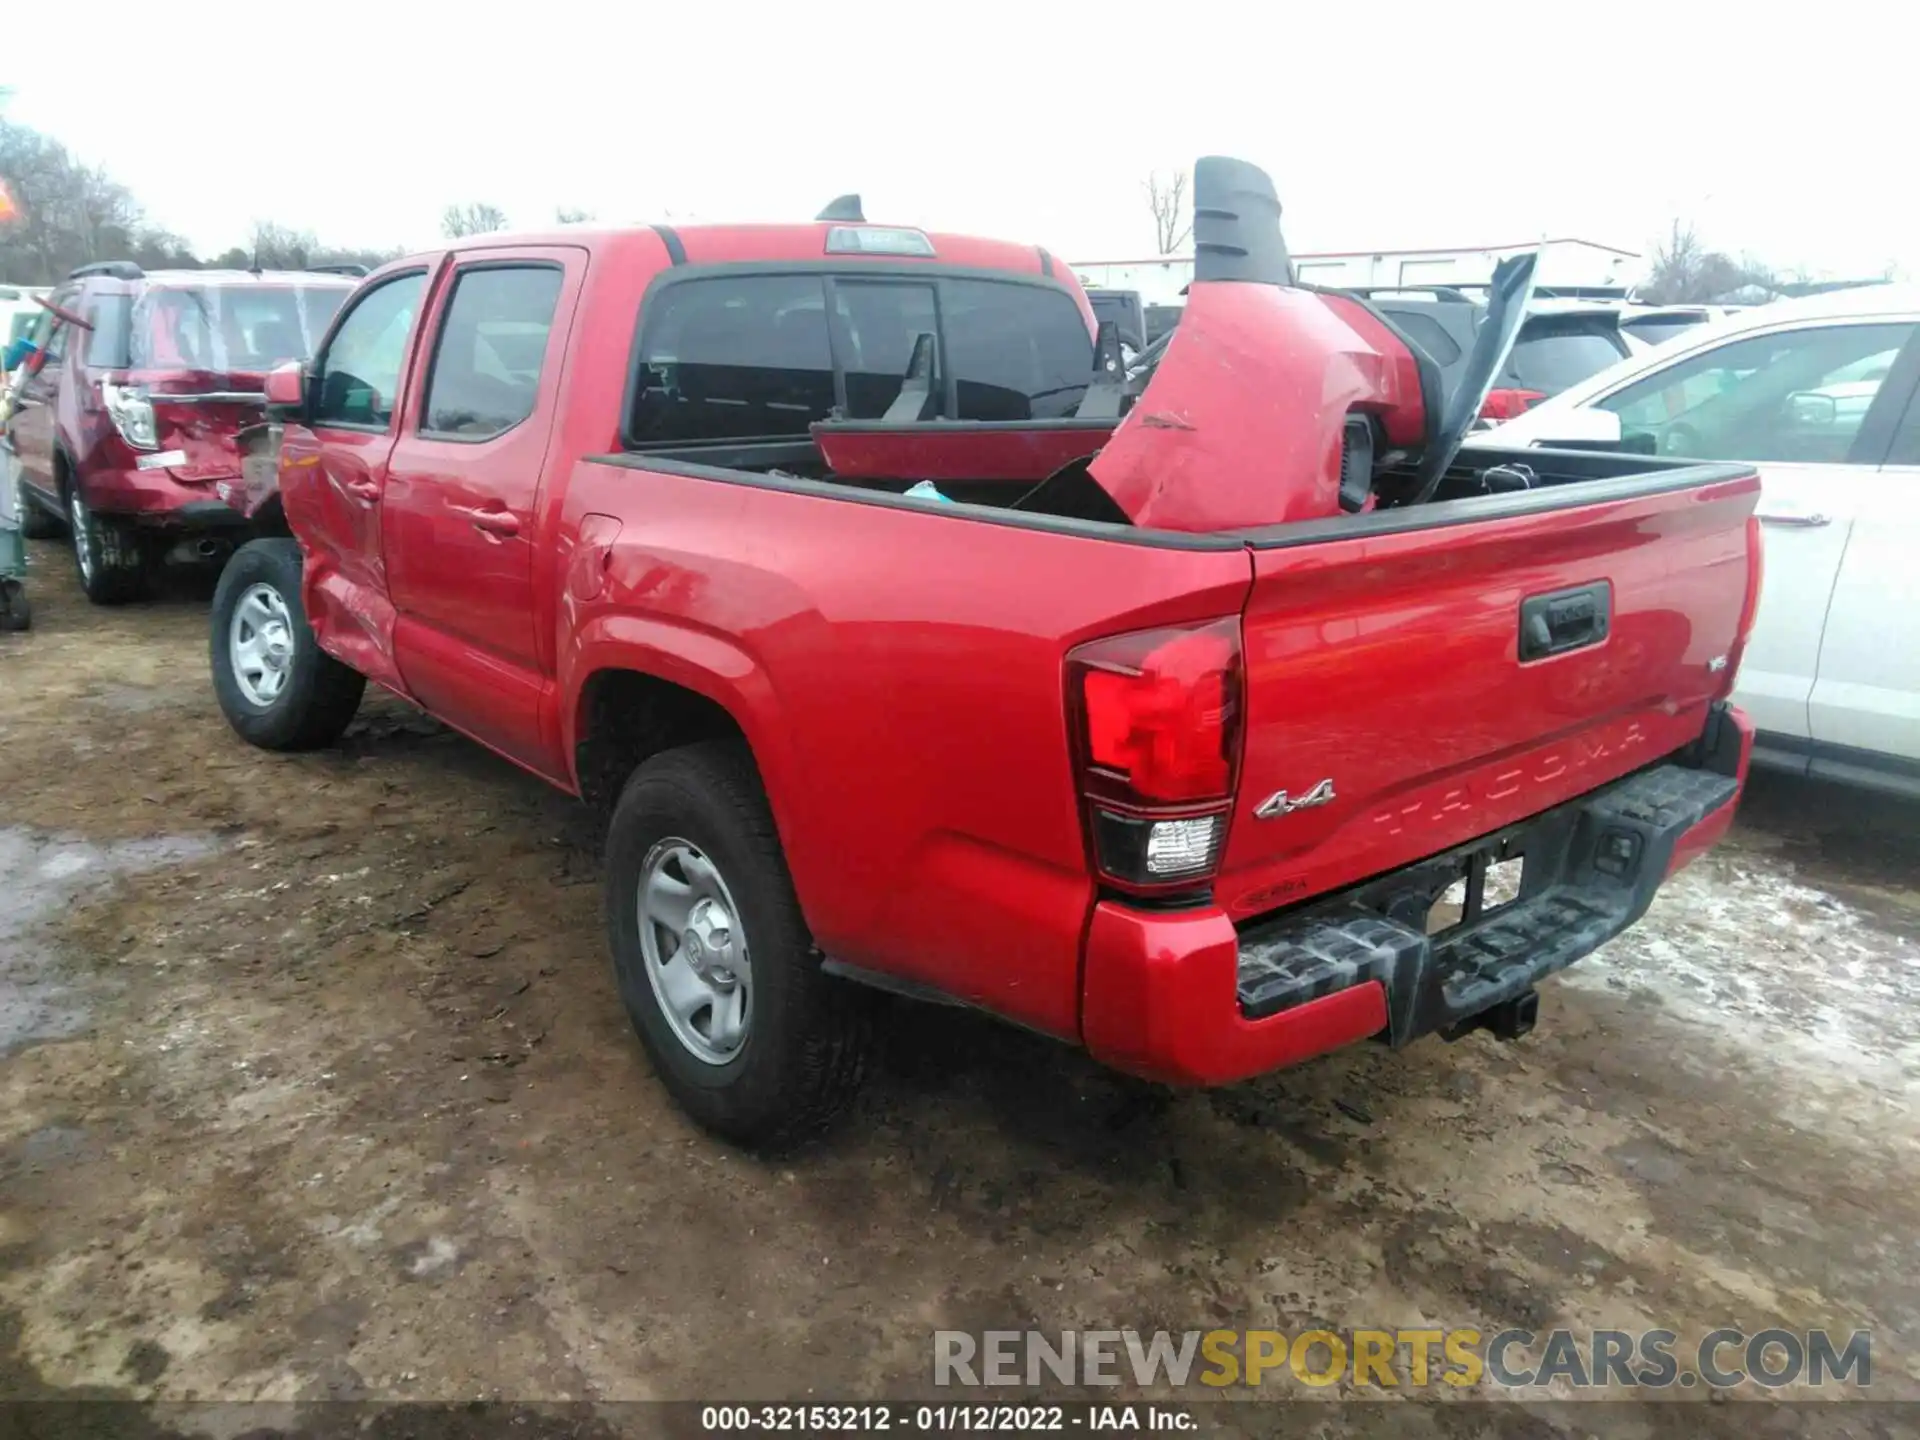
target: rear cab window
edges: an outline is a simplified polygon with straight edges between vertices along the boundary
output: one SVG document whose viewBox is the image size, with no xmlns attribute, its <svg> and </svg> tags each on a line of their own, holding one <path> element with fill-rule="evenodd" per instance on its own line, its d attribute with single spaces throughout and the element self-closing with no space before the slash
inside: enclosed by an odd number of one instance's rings
<svg viewBox="0 0 1920 1440">
<path fill-rule="evenodd" d="M 871 268 L 857 271 L 675 277 L 646 300 L 628 422 L 628 442 L 637 448 L 714 440 L 806 438 L 810 424 L 829 419 L 880 419 L 897 397 L 919 335 L 934 336 L 936 415 L 949 420 L 996 421 L 1060 418 L 1074 413 L 1092 373 L 1092 338 L 1071 293 L 1053 284 Z"/>
</svg>

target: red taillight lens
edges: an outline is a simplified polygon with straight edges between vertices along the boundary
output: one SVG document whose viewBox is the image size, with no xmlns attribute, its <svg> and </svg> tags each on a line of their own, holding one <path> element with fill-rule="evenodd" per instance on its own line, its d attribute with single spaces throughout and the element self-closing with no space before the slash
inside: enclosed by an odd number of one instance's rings
<svg viewBox="0 0 1920 1440">
<path fill-rule="evenodd" d="M 1203 880 L 1214 868 L 1234 788 L 1243 702 L 1239 620 L 1232 618 L 1194 627 L 1135 632 L 1081 645 L 1068 655 L 1068 691 L 1079 729 L 1080 792 L 1089 803 L 1089 821 L 1096 861 L 1105 877 L 1130 888 L 1148 889 Z"/>
<path fill-rule="evenodd" d="M 1492 421 L 1501 421 L 1513 419 L 1547 398 L 1545 393 L 1527 389 L 1509 388 L 1491 390 L 1480 410 L 1480 418 Z"/>
<path fill-rule="evenodd" d="M 1085 754 L 1090 768 L 1125 792 L 1115 797 L 1142 804 L 1182 804 L 1228 797 L 1232 787 L 1240 705 L 1239 621 L 1233 618 L 1195 629 L 1165 629 L 1131 633 L 1079 647 L 1068 656 L 1084 719 Z"/>
</svg>

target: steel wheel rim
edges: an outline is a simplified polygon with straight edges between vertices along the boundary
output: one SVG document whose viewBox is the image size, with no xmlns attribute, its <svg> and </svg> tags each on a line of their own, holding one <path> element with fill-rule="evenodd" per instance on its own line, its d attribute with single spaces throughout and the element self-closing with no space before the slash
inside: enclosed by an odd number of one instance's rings
<svg viewBox="0 0 1920 1440">
<path fill-rule="evenodd" d="M 653 994 L 674 1037 L 688 1053 L 709 1066 L 723 1066 L 738 1056 L 749 1038 L 752 1015 L 752 975 L 745 933 L 734 900 L 719 870 L 700 848 L 677 836 L 654 843 L 643 860 L 636 900 L 642 958 Z"/>
<path fill-rule="evenodd" d="M 272 585 L 257 583 L 248 587 L 239 598 L 229 624 L 229 646 L 231 665 L 237 687 L 248 702 L 261 709 L 270 708 L 284 692 L 290 675 L 296 647 L 290 612 L 280 592 Z"/>
<path fill-rule="evenodd" d="M 69 502 L 69 516 L 76 561 L 84 581 L 91 582 L 94 573 L 90 514 L 81 495 L 76 490 L 71 494 Z"/>
</svg>

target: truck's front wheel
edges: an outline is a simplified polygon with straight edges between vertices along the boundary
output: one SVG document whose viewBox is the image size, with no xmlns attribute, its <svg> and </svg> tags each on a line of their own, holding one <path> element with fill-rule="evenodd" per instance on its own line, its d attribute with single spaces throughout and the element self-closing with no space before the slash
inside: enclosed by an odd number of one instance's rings
<svg viewBox="0 0 1920 1440">
<path fill-rule="evenodd" d="M 634 772 L 616 807 L 607 842 L 607 927 L 622 1000 L 659 1076 L 677 1102 L 702 1126 L 742 1145 L 778 1149 L 821 1131 L 845 1108 L 859 1086 L 870 1041 L 872 995 L 825 974 L 800 909 L 751 755 L 740 742 L 707 742 L 657 755 Z"/>
<path fill-rule="evenodd" d="M 305 616 L 301 594 L 302 557 L 295 540 L 262 538 L 240 548 L 222 571 L 211 608 L 210 659 L 216 697 L 231 727 L 251 744 L 271 750 L 303 750 L 331 744 L 344 730 L 356 712 L 364 690 L 365 678 L 322 652 Z"/>
</svg>

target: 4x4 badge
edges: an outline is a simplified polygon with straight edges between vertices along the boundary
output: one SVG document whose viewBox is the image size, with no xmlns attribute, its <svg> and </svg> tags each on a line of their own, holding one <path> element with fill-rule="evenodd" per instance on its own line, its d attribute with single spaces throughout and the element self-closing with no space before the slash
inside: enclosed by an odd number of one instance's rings
<svg viewBox="0 0 1920 1440">
<path fill-rule="evenodd" d="M 1336 798 L 1333 781 L 1327 777 L 1297 798 L 1292 798 L 1286 790 L 1277 791 L 1260 804 L 1254 812 L 1257 819 L 1268 819 L 1281 817 L 1302 809 L 1329 804 Z"/>
</svg>

